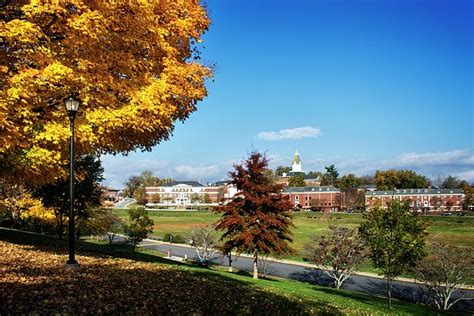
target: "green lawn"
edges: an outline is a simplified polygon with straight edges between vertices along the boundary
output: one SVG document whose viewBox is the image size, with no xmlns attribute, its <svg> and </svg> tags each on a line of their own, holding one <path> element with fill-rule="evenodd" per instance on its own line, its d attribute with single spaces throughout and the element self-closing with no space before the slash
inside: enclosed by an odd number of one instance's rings
<svg viewBox="0 0 474 316">
<path fill-rule="evenodd" d="M 297 251 L 297 255 L 289 257 L 288 259 L 299 261 L 303 261 L 303 255 L 304 245 L 309 242 L 312 235 L 321 235 L 325 233 L 330 225 L 339 225 L 349 227 L 356 227 L 363 221 L 362 214 L 326 213 L 304 212 L 304 213 L 294 213 L 293 241 L 293 246 Z M 452 245 L 470 247 L 474 250 L 474 217 L 466 216 L 462 217 L 452 216 L 448 217 L 438 216 L 421 216 L 422 220 L 428 224 L 428 241 L 438 240 Z M 207 211 L 150 211 L 150 215 L 155 222 L 153 236 L 161 238 L 167 233 L 187 236 L 194 226 L 203 226 L 212 224 L 216 222 L 220 215 Z M 378 272 L 371 266 L 370 262 L 366 262 L 361 268 L 361 271 L 368 272 Z M 113 210 L 116 214 L 124 218 L 128 215 L 126 210 Z"/>
<path fill-rule="evenodd" d="M 305 245 L 310 239 L 312 235 L 321 235 L 325 233 L 330 225 L 339 225 L 349 227 L 357 227 L 363 220 L 361 214 L 327 213 L 321 213 L 305 212 L 305 213 L 294 213 L 294 225 L 293 232 L 294 246 L 299 253 L 301 253 Z M 469 216 L 461 217 L 453 216 L 449 217 L 435 216 L 421 216 L 422 220 L 428 224 L 429 240 L 439 240 L 453 245 L 470 247 L 474 249 L 474 217 Z M 165 233 L 178 234 L 186 236 L 194 226 L 203 226 L 215 223 L 219 219 L 219 215 L 208 211 L 150 211 L 150 214 L 155 223 L 153 235 L 157 237 L 162 237 Z M 121 217 L 125 218 L 128 215 L 126 210 L 121 209 L 113 211 Z"/>
<path fill-rule="evenodd" d="M 49 314 L 100 313 L 112 314 L 117 313 L 147 314 L 151 313 L 214 314 L 225 315 L 266 313 L 288 315 L 315 314 L 322 315 L 439 315 L 445 314 L 424 306 L 396 301 L 392 310 L 388 309 L 384 299 L 342 290 L 338 290 L 282 279 L 254 280 L 245 273 L 229 273 L 218 269 L 207 269 L 167 261 L 152 251 L 132 252 L 127 246 L 99 244 L 83 241 L 78 242 L 78 259 L 82 266 L 78 272 L 72 272 L 63 268 L 67 255 L 67 241 L 59 241 L 53 238 L 0 228 L 0 266 L 4 267 L 4 283 L 0 282 L 0 293 L 5 290 L 6 304 L 0 307 L 0 314 L 31 313 Z"/>
</svg>

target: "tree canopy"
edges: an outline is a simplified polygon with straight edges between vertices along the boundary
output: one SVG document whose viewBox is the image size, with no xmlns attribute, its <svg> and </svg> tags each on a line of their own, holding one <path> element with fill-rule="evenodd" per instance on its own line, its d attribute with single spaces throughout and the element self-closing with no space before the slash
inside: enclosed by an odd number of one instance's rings
<svg viewBox="0 0 474 316">
<path fill-rule="evenodd" d="M 154 186 L 159 186 L 165 183 L 168 179 L 160 179 L 154 175 L 152 171 L 146 170 L 137 176 L 134 175 L 129 177 L 129 178 L 125 184 L 124 192 L 124 196 L 136 198 L 138 205 L 144 205 L 149 202 L 146 197 L 145 187 Z"/>
<path fill-rule="evenodd" d="M 222 238 L 224 242 L 223 248 L 225 253 L 231 249 L 236 249 L 240 252 L 248 253 L 254 255 L 254 277 L 258 278 L 257 267 L 258 255 L 265 254 L 281 255 L 293 252 L 289 244 L 292 240 L 290 229 L 292 223 L 289 210 L 293 207 L 287 197 L 281 194 L 282 186 L 271 182 L 264 172 L 267 167 L 268 159 L 255 151 L 244 163 L 235 166 L 235 171 L 229 173 L 232 179 L 231 183 L 236 186 L 238 192 L 231 202 L 226 205 L 216 208 L 216 211 L 222 214 L 222 218 L 217 222 L 216 229 L 223 231 Z"/>
<path fill-rule="evenodd" d="M 330 165 L 325 167 L 326 172 L 325 173 L 323 176 L 322 183 L 320 184 L 325 185 L 336 185 L 338 179 L 339 173 L 336 168 L 334 164 L 332 164 Z"/>
<path fill-rule="evenodd" d="M 82 100 L 76 123 L 76 148 L 81 154 L 114 153 L 130 152 L 137 149 L 148 150 L 171 135 L 176 120 L 184 121 L 196 108 L 197 102 L 206 96 L 205 79 L 212 75 L 211 70 L 200 63 L 197 44 L 210 23 L 205 9 L 196 0 L 170 1 L 89 1 L 75 0 L 64 2 L 63 1 L 1 1 L 0 7 L 0 177 L 14 179 L 20 177 L 33 184 L 53 182 L 59 177 L 65 177 L 64 168 L 68 160 L 68 131 L 67 116 L 62 103 L 67 96 L 74 95 Z"/>
<path fill-rule="evenodd" d="M 276 177 L 277 176 L 283 176 L 283 173 L 287 173 L 291 171 L 291 167 L 278 166 L 275 170 Z"/>
<path fill-rule="evenodd" d="M 375 183 L 378 190 L 410 189 L 413 188 L 425 188 L 429 186 L 430 182 L 425 176 L 418 174 L 412 170 L 396 170 L 392 169 L 390 170 L 381 171 L 377 170 L 375 174 Z"/>
<path fill-rule="evenodd" d="M 291 177 L 288 182 L 288 186 L 293 187 L 304 187 L 305 185 L 304 177 L 300 175 L 296 175 L 296 176 Z"/>
<path fill-rule="evenodd" d="M 458 179 L 457 177 L 449 175 L 444 179 L 440 185 L 440 188 L 447 189 L 464 189 L 469 186 L 469 183 L 467 181 Z"/>
<path fill-rule="evenodd" d="M 375 267 L 380 269 L 382 273 L 388 282 L 387 290 L 389 306 L 391 303 L 391 293 L 393 281 L 396 277 L 414 267 L 425 254 L 425 237 L 427 233 L 425 225 L 415 215 L 411 214 L 409 205 L 401 202 L 397 200 L 393 200 L 387 207 L 376 207 L 365 213 L 364 216 L 365 221 L 360 225 L 359 230 L 361 237 L 365 239 L 370 249 L 370 255 Z"/>
</svg>

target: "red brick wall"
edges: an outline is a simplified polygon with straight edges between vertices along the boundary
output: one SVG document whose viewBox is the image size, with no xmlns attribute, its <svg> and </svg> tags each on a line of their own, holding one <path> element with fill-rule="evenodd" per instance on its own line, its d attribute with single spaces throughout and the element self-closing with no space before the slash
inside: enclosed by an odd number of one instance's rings
<svg viewBox="0 0 474 316">
<path fill-rule="evenodd" d="M 292 204 L 295 206 L 299 206 L 304 209 L 310 209 L 312 206 L 320 209 L 324 211 L 339 210 L 341 206 L 341 194 L 338 192 L 293 192 L 289 193 L 285 192 L 282 194 L 288 195 Z"/>
</svg>

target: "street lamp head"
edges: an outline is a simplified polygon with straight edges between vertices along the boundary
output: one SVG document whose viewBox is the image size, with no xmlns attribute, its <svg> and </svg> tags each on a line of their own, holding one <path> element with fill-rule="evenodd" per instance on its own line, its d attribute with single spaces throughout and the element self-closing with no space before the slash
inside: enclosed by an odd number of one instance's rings
<svg viewBox="0 0 474 316">
<path fill-rule="evenodd" d="M 80 103 L 81 102 L 77 99 L 71 96 L 64 101 L 67 112 L 71 115 L 71 114 L 75 114 L 78 110 Z"/>
</svg>

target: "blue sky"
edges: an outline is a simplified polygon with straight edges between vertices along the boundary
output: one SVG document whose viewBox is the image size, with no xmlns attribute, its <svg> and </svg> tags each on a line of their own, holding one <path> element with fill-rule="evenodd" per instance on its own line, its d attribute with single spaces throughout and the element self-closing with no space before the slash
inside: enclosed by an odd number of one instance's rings
<svg viewBox="0 0 474 316">
<path fill-rule="evenodd" d="M 321 169 L 332 162 L 343 173 L 370 174 L 376 169 L 411 168 L 432 177 L 454 174 L 474 182 L 473 116 L 474 92 L 474 5 L 472 1 L 402 0 L 395 1 L 329 0 L 208 0 L 207 4 L 213 24 L 204 37 L 203 61 L 216 66 L 214 81 L 208 83 L 209 95 L 185 123 L 177 123 L 174 135 L 170 140 L 157 146 L 150 152 L 103 158 L 107 185 L 120 188 L 129 176 L 147 169 L 154 171 L 158 177 L 199 180 L 204 182 L 224 179 L 234 163 L 244 158 L 254 149 L 266 152 L 271 159 L 271 166 L 290 165 L 295 148 L 299 150 L 305 171 Z"/>
</svg>

